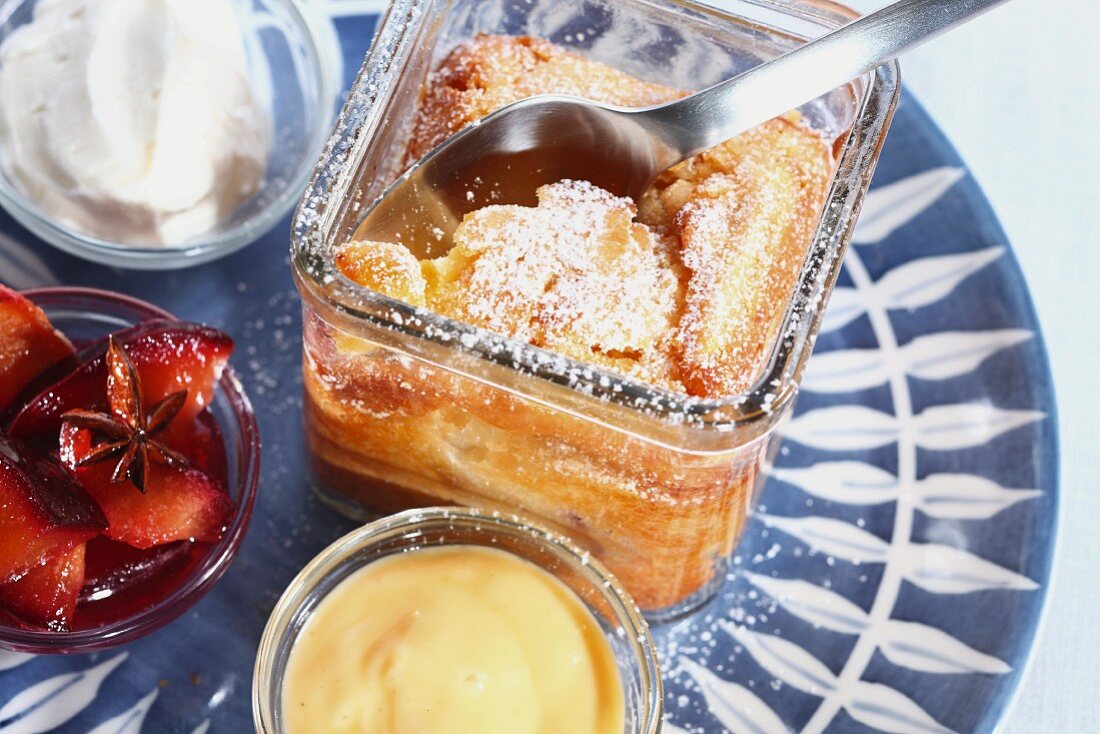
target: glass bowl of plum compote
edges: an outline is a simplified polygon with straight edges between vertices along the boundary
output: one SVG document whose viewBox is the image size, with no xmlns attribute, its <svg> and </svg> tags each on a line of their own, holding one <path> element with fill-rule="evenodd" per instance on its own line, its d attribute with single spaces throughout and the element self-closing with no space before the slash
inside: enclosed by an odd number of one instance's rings
<svg viewBox="0 0 1100 734">
<path fill-rule="evenodd" d="M 255 416 L 238 380 L 227 364 L 233 345 L 230 337 L 210 327 L 180 321 L 155 306 L 118 294 L 83 288 L 47 288 L 19 293 L 0 286 L 0 648 L 37 653 L 83 652 L 119 645 L 160 628 L 187 610 L 222 576 L 243 539 L 251 514 L 259 477 L 259 441 Z"/>
</svg>

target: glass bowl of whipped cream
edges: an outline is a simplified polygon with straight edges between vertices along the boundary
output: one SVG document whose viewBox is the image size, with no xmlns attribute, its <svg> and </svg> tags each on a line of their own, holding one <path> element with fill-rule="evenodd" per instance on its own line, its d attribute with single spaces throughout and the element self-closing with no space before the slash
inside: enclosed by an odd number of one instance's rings
<svg viewBox="0 0 1100 734">
<path fill-rule="evenodd" d="M 339 90 L 339 48 L 328 22 L 303 0 L 0 0 L 0 205 L 36 236 L 74 255 L 108 265 L 146 269 L 180 268 L 213 260 L 253 242 L 285 216 L 297 200 L 329 131 Z"/>
</svg>

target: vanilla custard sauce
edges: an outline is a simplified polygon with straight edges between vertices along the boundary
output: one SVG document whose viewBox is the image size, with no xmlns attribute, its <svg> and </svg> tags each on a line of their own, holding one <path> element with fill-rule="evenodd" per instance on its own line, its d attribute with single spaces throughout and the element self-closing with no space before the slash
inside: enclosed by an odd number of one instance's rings
<svg viewBox="0 0 1100 734">
<path fill-rule="evenodd" d="M 287 734 L 470 734 L 622 734 L 624 721 L 624 700 L 619 672 L 609 642 L 595 619 L 573 592 L 548 572 L 508 552 L 478 546 L 450 546 L 395 555 L 370 563 L 341 582 L 317 607 L 292 646 L 283 687 L 283 711 Z"/>
</svg>

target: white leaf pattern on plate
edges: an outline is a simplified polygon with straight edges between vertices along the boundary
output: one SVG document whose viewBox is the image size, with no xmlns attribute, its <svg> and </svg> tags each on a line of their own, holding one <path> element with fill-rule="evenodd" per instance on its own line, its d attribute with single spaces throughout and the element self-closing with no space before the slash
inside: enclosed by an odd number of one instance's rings
<svg viewBox="0 0 1100 734">
<path fill-rule="evenodd" d="M 919 259 L 907 262 L 886 273 L 874 286 L 870 295 L 886 309 L 904 309 L 913 310 L 936 303 L 946 297 L 966 278 L 982 269 L 1003 255 L 1004 247 L 994 247 L 977 251 Z"/>
<path fill-rule="evenodd" d="M 808 494 L 828 501 L 851 505 L 875 505 L 900 500 L 914 504 L 916 508 L 928 516 L 943 519 L 984 520 L 1017 503 L 1041 496 L 1042 491 L 1031 489 L 1006 489 L 991 480 L 974 475 L 942 473 L 930 475 L 908 487 L 901 487 L 895 475 L 877 467 L 856 461 L 821 462 L 806 468 L 791 468 L 773 467 L 769 473 L 773 478 L 797 487 Z"/>
<path fill-rule="evenodd" d="M 974 649 L 941 630 L 919 623 L 890 620 L 880 632 L 879 646 L 885 657 L 896 665 L 923 672 L 941 674 L 981 673 L 990 674 L 1004 674 L 1011 671 L 1011 667 L 1001 660 Z"/>
<path fill-rule="evenodd" d="M 932 517 L 950 519 L 983 520 L 991 518 L 999 512 L 1019 502 L 1035 498 L 1042 494 L 1040 490 L 1026 489 L 1006 489 L 991 480 L 976 475 L 946 474 L 932 474 L 916 483 L 912 493 L 907 495 L 923 513 Z"/>
<path fill-rule="evenodd" d="M 778 680 L 797 689 L 815 696 L 823 696 L 836 690 L 837 683 L 836 676 L 826 665 L 795 643 L 777 636 L 759 633 L 723 620 L 718 622 L 718 627 L 734 638 L 755 660 L 762 667 Z"/>
<path fill-rule="evenodd" d="M 815 354 L 809 363 L 804 374 L 802 388 L 808 392 L 829 393 L 846 393 L 869 389 L 885 384 L 888 379 L 884 353 L 878 349 L 852 349 L 834 351 Z"/>
<path fill-rule="evenodd" d="M 678 662 L 691 676 L 700 688 L 710 711 L 724 727 L 736 734 L 787 734 L 790 730 L 773 710 L 746 688 L 736 683 L 724 680 L 702 666 L 682 656 Z M 672 732 L 676 730 L 665 725 L 663 731 Z"/>
<path fill-rule="evenodd" d="M 1003 329 L 988 331 L 962 332 L 945 332 L 916 338 L 900 350 L 906 371 L 909 375 L 926 380 L 944 380 L 968 374 L 978 368 L 984 361 L 997 352 L 1019 344 L 1033 337 L 1033 332 L 1022 329 Z"/>
<path fill-rule="evenodd" d="M 844 707 L 853 718 L 866 725 L 891 734 L 954 734 L 951 730 L 941 725 L 910 698 L 884 684 L 858 681 L 853 685 L 853 690 L 844 702 Z"/>
<path fill-rule="evenodd" d="M 845 287 L 835 288 L 823 319 L 822 333 L 834 331 L 844 327 L 866 312 L 869 306 L 897 310 L 904 309 L 913 310 L 934 304 L 949 295 L 959 284 L 1003 255 L 1004 247 L 995 247 L 971 252 L 912 260 L 888 272 L 866 291 Z"/>
<path fill-rule="evenodd" d="M 0 650 L 0 671 L 9 670 L 17 667 L 33 659 L 35 656 L 30 654 L 14 652 L 5 650 Z"/>
<path fill-rule="evenodd" d="M 823 316 L 820 329 L 822 333 L 828 333 L 842 328 L 856 319 L 866 311 L 862 295 L 855 288 L 841 287 L 835 287 L 829 301 L 828 306 Z"/>
<path fill-rule="evenodd" d="M 994 589 L 1028 591 L 1038 588 L 1037 584 L 1027 577 L 997 565 L 958 548 L 935 544 L 910 544 L 905 553 L 899 554 L 898 562 L 905 578 L 926 591 L 937 594 L 961 594 Z"/>
<path fill-rule="evenodd" d="M 81 712 L 94 701 L 105 678 L 127 659 L 127 653 L 122 653 L 87 670 L 56 676 L 35 684 L 17 694 L 0 709 L 0 734 L 39 734 L 60 726 Z"/>
<path fill-rule="evenodd" d="M 940 167 L 912 176 L 891 184 L 872 189 L 867 196 L 852 239 L 853 244 L 867 245 L 879 243 L 900 227 L 907 223 L 937 200 L 965 174 L 964 168 Z"/>
<path fill-rule="evenodd" d="M 793 419 L 784 431 L 784 437 L 810 447 L 830 451 L 845 451 L 878 448 L 895 442 L 904 428 L 894 416 L 874 409 L 856 405 L 843 405 L 812 410 Z M 912 424 L 917 444 L 924 448 L 935 450 L 953 450 L 981 445 L 1006 432 L 1043 418 L 1045 414 L 1040 411 L 1021 411 L 1005 410 L 981 402 L 956 405 L 934 406 L 915 416 Z"/>
<path fill-rule="evenodd" d="M 784 431 L 784 436 L 806 446 L 829 451 L 844 451 L 870 449 L 887 445 L 896 442 L 900 427 L 898 421 L 893 415 L 860 405 L 842 405 L 809 411 L 791 420 Z"/>
<path fill-rule="evenodd" d="M 830 726 L 839 707 L 863 724 L 886 732 L 930 734 L 950 731 L 908 697 L 886 685 L 859 680 L 877 648 L 894 664 L 930 674 L 968 673 L 1003 674 L 1010 671 L 1005 662 L 974 649 L 944 631 L 916 621 L 891 619 L 904 579 L 933 594 L 957 594 L 986 589 L 1029 590 L 1038 586 L 1021 574 L 950 546 L 912 544 L 913 513 L 918 509 L 937 519 L 987 520 L 1014 503 L 1039 496 L 1036 490 L 1007 490 L 990 479 L 966 474 L 933 474 L 919 481 L 917 447 L 946 451 L 982 445 L 1011 430 L 1043 418 L 1042 412 L 1008 410 L 981 403 L 930 407 L 914 416 L 907 379 L 944 380 L 969 374 L 997 352 L 1025 341 L 1033 335 L 1025 329 L 997 329 L 968 333 L 954 332 L 920 335 L 902 348 L 894 335 L 889 310 L 922 308 L 945 298 L 968 277 L 999 258 L 1004 249 L 995 247 L 973 252 L 919 259 L 895 267 L 874 283 L 856 252 L 849 254 L 853 287 L 841 292 L 843 311 L 826 325 L 837 329 L 866 313 L 879 348 L 826 353 L 811 360 L 805 383 L 806 389 L 835 394 L 889 386 L 895 415 L 847 404 L 809 411 L 792 421 L 786 435 L 813 450 L 856 451 L 898 444 L 898 469 L 889 471 L 854 461 L 823 462 L 807 468 L 772 468 L 771 474 L 815 497 L 851 505 L 878 505 L 897 500 L 894 529 L 875 601 L 870 612 L 851 605 L 839 624 L 826 611 L 825 599 L 851 601 L 809 583 L 748 574 L 748 579 L 793 614 L 821 628 L 849 634 L 863 622 L 865 626 L 836 680 L 836 692 L 828 694 L 802 731 L 818 734 Z M 861 232 L 864 244 L 880 240 L 936 199 L 961 176 L 959 169 L 936 169 L 886 187 L 885 196 L 868 196 L 868 209 L 873 214 Z M 821 531 L 811 533 L 804 520 L 785 520 L 787 529 L 764 516 L 764 522 L 794 535 L 812 547 L 824 545 Z M 903 214 L 875 222 L 875 209 L 889 200 Z M 851 535 L 835 519 L 830 534 Z"/>
<path fill-rule="evenodd" d="M 145 718 L 158 695 L 158 689 L 155 688 L 128 710 L 96 727 L 88 734 L 140 734 Z"/>
<path fill-rule="evenodd" d="M 778 602 L 784 609 L 815 626 L 844 634 L 859 634 L 867 628 L 869 621 L 866 611 L 846 598 L 835 592 L 799 579 L 782 579 L 754 573 L 743 573 L 748 580 Z"/>
<path fill-rule="evenodd" d="M 807 493 L 824 500 L 853 505 L 873 505 L 896 501 L 899 496 L 899 483 L 895 475 L 880 468 L 866 463 L 853 461 L 821 462 L 806 468 L 786 468 L 774 467 L 769 471 L 772 477 L 795 486 Z"/>
<path fill-rule="evenodd" d="M 886 560 L 889 544 L 879 537 L 846 522 L 832 518 L 813 516 L 795 518 L 761 514 L 760 518 L 767 527 L 778 529 L 799 539 L 813 550 L 854 563 L 880 563 Z"/>
<path fill-rule="evenodd" d="M 1025 410 L 1006 410 L 984 403 L 970 403 L 966 404 L 936 406 L 928 408 L 914 418 L 915 442 L 924 449 L 947 451 L 983 445 L 1004 433 L 1044 418 L 1044 412 Z"/>
<path fill-rule="evenodd" d="M 829 393 L 843 393 L 870 389 L 883 385 L 888 381 L 890 372 L 887 362 L 893 355 L 900 355 L 901 369 L 911 376 L 926 380 L 944 380 L 968 374 L 978 368 L 982 362 L 997 352 L 1023 342 L 1034 335 L 1031 331 L 1019 329 L 970 332 L 946 332 L 917 338 L 896 352 L 885 352 L 880 349 L 863 349 L 837 350 L 814 355 L 805 372 L 802 388 L 810 392 Z"/>
</svg>

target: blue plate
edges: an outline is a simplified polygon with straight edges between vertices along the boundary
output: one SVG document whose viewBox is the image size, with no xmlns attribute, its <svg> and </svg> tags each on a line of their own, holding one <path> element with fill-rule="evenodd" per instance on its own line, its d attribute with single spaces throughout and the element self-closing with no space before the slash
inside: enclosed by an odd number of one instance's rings
<svg viewBox="0 0 1100 734">
<path fill-rule="evenodd" d="M 794 417 L 749 533 L 737 551 L 732 574 L 715 601 L 687 620 L 654 631 L 666 673 L 668 732 L 992 732 L 1019 683 L 1039 622 L 1050 574 L 1057 509 L 1057 438 L 1051 379 L 1038 327 L 1021 273 L 989 205 L 952 148 L 916 102 L 908 96 L 901 103 Z M 315 500 L 306 486 L 301 428 L 300 305 L 288 273 L 288 221 L 237 255 L 197 269 L 169 273 L 127 273 L 91 265 L 54 251 L 0 213 L 0 280 L 18 288 L 60 283 L 113 289 L 150 300 L 187 319 L 212 323 L 238 339 L 234 362 L 255 403 L 264 443 L 261 490 L 248 538 L 224 580 L 186 616 L 142 641 L 100 655 L 34 658 L 0 652 L 0 734 L 29 734 L 55 730 L 100 734 L 243 732 L 252 730 L 250 695 L 252 664 L 261 632 L 278 595 L 305 562 L 353 525 Z M 330 1 L 350 83 L 374 30 L 376 2 Z"/>
</svg>

